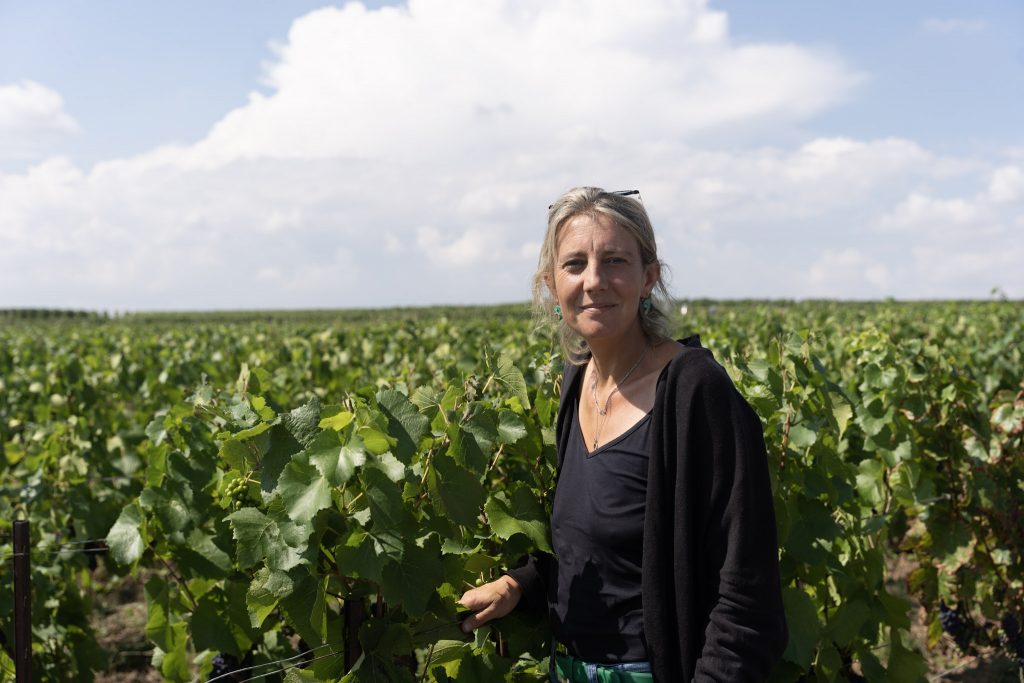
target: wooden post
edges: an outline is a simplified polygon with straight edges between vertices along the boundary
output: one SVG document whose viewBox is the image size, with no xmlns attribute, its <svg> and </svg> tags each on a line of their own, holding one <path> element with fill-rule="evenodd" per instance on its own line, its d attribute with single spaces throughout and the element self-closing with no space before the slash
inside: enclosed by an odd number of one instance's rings
<svg viewBox="0 0 1024 683">
<path fill-rule="evenodd" d="M 32 644 L 31 627 L 31 598 L 29 548 L 29 522 L 25 520 L 15 520 L 13 531 L 14 567 L 14 622 L 15 677 L 16 683 L 32 683 L 32 669 L 31 648 Z"/>
<path fill-rule="evenodd" d="M 358 636 L 361 625 L 365 622 L 367 615 L 367 609 L 364 599 L 358 598 L 351 598 L 344 601 L 343 614 L 345 635 L 344 646 L 344 664 L 346 672 L 350 671 L 362 654 L 361 646 Z"/>
</svg>

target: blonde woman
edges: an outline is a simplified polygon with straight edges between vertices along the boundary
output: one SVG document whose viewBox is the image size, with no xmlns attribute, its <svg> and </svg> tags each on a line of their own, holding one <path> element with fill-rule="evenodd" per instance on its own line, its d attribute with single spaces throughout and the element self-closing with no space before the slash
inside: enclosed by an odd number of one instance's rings
<svg viewBox="0 0 1024 683">
<path fill-rule="evenodd" d="M 788 641 L 778 574 L 778 549 L 767 462 L 760 421 L 698 338 L 671 340 L 666 314 L 668 300 L 652 227 L 643 205 L 628 193 L 581 186 L 564 193 L 549 209 L 547 230 L 534 280 L 534 302 L 541 314 L 557 320 L 566 361 L 557 426 L 558 474 L 552 507 L 551 530 L 554 557 L 539 552 L 495 581 L 467 592 L 460 601 L 473 613 L 463 624 L 467 631 L 508 613 L 520 603 L 546 606 L 553 630 L 552 679 L 584 683 L 603 681 L 764 681 Z"/>
</svg>

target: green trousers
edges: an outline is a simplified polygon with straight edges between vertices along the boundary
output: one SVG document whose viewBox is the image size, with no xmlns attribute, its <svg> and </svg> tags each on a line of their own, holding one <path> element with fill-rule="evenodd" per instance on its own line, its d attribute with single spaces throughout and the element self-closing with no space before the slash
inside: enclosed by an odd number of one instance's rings
<svg viewBox="0 0 1024 683">
<path fill-rule="evenodd" d="M 556 658 L 556 671 L 559 676 L 570 683 L 591 683 L 587 670 L 587 663 L 565 654 L 557 653 Z M 650 673 L 632 672 L 605 666 L 596 665 L 597 683 L 653 683 L 653 675 Z"/>
</svg>

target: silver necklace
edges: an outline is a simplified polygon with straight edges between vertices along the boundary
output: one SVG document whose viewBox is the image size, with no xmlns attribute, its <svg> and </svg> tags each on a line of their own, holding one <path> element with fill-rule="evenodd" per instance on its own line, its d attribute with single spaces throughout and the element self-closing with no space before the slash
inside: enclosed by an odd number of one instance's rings
<svg viewBox="0 0 1024 683">
<path fill-rule="evenodd" d="M 592 392 L 594 404 L 599 416 L 603 417 L 607 415 L 608 409 L 612 398 L 628 380 L 632 374 L 639 366 L 645 357 L 651 346 L 645 346 L 644 351 L 633 365 L 616 385 L 608 395 L 605 401 L 604 408 L 602 409 L 598 400 L 597 393 L 597 379 L 596 364 L 592 386 Z M 596 427 L 597 427 L 593 442 L 592 450 L 598 447 L 600 433 L 603 424 L 599 417 Z"/>
</svg>

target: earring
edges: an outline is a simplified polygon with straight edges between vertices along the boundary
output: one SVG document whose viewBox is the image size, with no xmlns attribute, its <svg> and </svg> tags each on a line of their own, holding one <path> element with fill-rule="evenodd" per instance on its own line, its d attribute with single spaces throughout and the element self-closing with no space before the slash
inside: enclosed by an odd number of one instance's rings
<svg viewBox="0 0 1024 683">
<path fill-rule="evenodd" d="M 640 307 L 641 311 L 645 314 L 649 313 L 652 307 L 652 300 L 650 296 L 646 296 L 648 297 L 643 297 L 640 301 Z"/>
<path fill-rule="evenodd" d="M 557 318 L 560 322 L 563 318 L 562 310 L 559 304 L 554 305 L 554 313 Z"/>
</svg>

